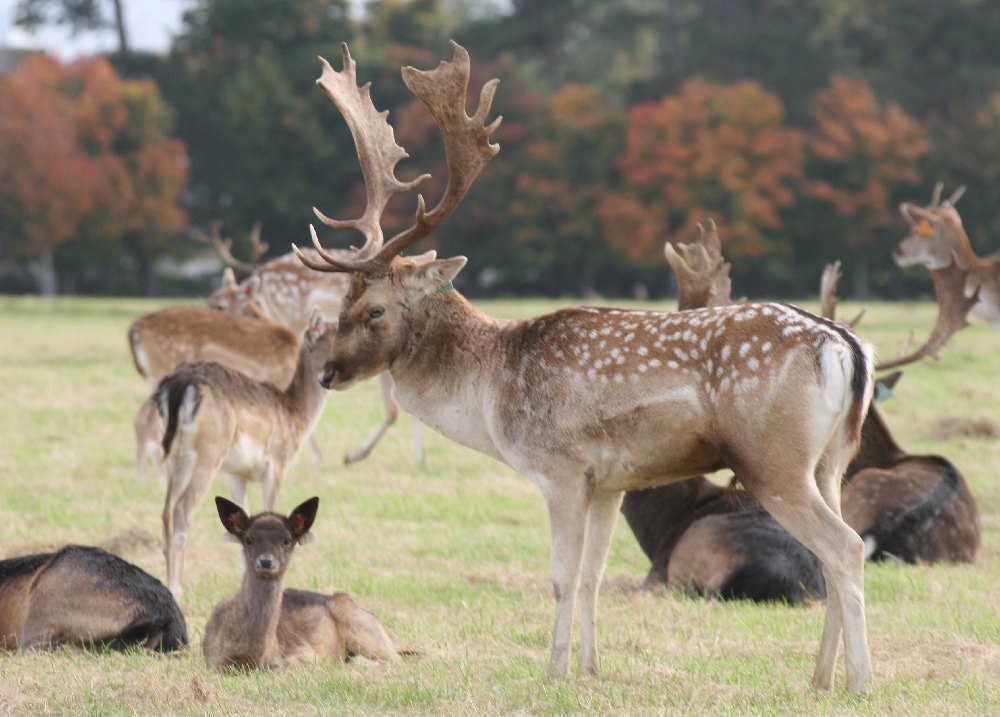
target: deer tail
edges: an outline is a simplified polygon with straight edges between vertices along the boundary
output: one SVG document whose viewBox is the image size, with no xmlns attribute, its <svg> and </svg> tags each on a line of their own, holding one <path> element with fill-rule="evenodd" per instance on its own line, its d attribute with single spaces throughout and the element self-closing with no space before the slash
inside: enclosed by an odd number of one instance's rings
<svg viewBox="0 0 1000 717">
<path fill-rule="evenodd" d="M 162 443 L 165 457 L 169 455 L 179 424 L 189 424 L 195 417 L 201 402 L 201 394 L 198 383 L 194 378 L 179 371 L 164 378 L 159 385 L 155 394 L 155 399 L 161 419 L 165 427 Z"/>
</svg>

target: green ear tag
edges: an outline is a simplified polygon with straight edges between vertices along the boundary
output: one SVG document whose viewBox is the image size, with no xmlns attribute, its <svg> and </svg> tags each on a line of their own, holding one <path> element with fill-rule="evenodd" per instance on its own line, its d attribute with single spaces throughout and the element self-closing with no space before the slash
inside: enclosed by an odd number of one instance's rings
<svg viewBox="0 0 1000 717">
<path fill-rule="evenodd" d="M 445 293 L 452 290 L 455 288 L 452 281 L 449 281 L 448 283 L 438 288 L 437 293 Z"/>
<path fill-rule="evenodd" d="M 893 390 L 880 382 L 876 382 L 874 400 L 878 403 L 882 403 L 888 400 L 894 396 Z"/>
</svg>

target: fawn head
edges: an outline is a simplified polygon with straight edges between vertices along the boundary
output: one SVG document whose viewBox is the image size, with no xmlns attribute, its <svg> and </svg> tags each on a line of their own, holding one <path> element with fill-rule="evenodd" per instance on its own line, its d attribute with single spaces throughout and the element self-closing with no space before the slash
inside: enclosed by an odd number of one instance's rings
<svg viewBox="0 0 1000 717">
<path fill-rule="evenodd" d="M 319 501 L 318 497 L 313 497 L 296 507 L 286 517 L 269 511 L 249 517 L 241 507 L 226 499 L 217 496 L 215 500 L 220 519 L 225 529 L 241 543 L 247 572 L 263 580 L 281 580 L 290 562 L 291 556 L 296 544 L 306 542 L 311 535 L 310 530 L 315 518 Z"/>
<path fill-rule="evenodd" d="M 931 202 L 928 206 L 922 207 L 906 202 L 900 204 L 900 210 L 909 225 L 909 233 L 898 245 L 892 254 L 897 266 L 906 267 L 921 264 L 932 270 L 943 269 L 951 265 L 955 258 L 954 254 L 959 247 L 958 234 L 962 229 L 962 220 L 954 206 L 966 189 L 960 186 L 949 199 L 942 201 L 940 197 L 942 184 L 938 183 L 934 191 Z"/>
</svg>

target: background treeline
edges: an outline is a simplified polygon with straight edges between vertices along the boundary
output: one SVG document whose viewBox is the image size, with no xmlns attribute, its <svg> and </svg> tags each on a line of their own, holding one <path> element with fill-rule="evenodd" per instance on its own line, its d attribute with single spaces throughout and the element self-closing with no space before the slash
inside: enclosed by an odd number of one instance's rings
<svg viewBox="0 0 1000 717">
<path fill-rule="evenodd" d="M 733 270 L 735 292 L 752 296 L 814 296 L 822 264 L 841 258 L 854 296 L 896 297 L 926 290 L 924 273 L 894 268 L 890 249 L 906 230 L 896 208 L 901 199 L 926 202 L 935 181 L 970 187 L 959 208 L 977 251 L 991 253 L 1000 229 L 1000 2 L 983 0 L 557 0 L 492 3 L 467 0 L 377 0 L 357 13 L 347 0 L 194 0 L 166 58 L 133 53 L 123 32 L 120 51 L 106 59 L 68 65 L 34 57 L 0 81 L 0 261 L 32 267 L 32 289 L 127 293 L 157 291 L 157 261 L 207 251 L 192 241 L 190 229 L 219 220 L 239 255 L 241 239 L 258 220 L 274 255 L 307 241 L 312 205 L 332 217 L 359 213 L 365 199 L 350 134 L 333 106 L 314 86 L 320 54 L 340 69 L 339 42 L 349 43 L 362 82 L 372 80 L 376 107 L 390 109 L 397 140 L 414 158 L 399 165 L 401 177 L 432 172 L 424 193 L 435 199 L 446 178 L 437 134 L 427 111 L 404 89 L 398 70 L 403 63 L 428 68 L 449 55 L 447 40 L 453 37 L 473 53 L 473 96 L 486 78 L 502 78 L 494 110 L 505 117 L 497 136 L 502 148 L 452 221 L 433 239 L 441 253 L 469 255 L 461 289 L 471 294 L 666 296 L 672 282 L 662 254 L 662 242 L 691 240 L 697 222 L 715 218 Z M 20 0 L 20 23 L 69 22 L 81 29 L 115 19 L 113 0 Z M 396 228 L 410 220 L 415 199 L 390 205 L 389 218 Z M 357 237 L 322 235 L 327 245 L 354 243 Z"/>
</svg>

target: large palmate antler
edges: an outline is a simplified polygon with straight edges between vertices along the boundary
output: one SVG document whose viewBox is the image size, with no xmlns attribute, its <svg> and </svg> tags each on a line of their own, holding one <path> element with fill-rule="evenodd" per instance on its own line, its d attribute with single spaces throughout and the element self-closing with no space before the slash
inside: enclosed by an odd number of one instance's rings
<svg viewBox="0 0 1000 717">
<path fill-rule="evenodd" d="M 678 310 L 722 306 L 733 303 L 731 297 L 730 264 L 724 260 L 715 222 L 710 218 L 707 231 L 703 224 L 698 223 L 699 239 L 691 243 L 674 245 L 668 242 L 664 245 L 664 253 L 677 278 L 679 290 Z"/>
<path fill-rule="evenodd" d="M 428 108 L 442 132 L 449 175 L 448 184 L 441 200 L 430 212 L 426 211 L 422 194 L 418 198 L 414 224 L 384 244 L 380 220 L 388 201 L 393 195 L 413 190 L 430 175 L 425 174 L 410 182 L 400 182 L 394 175 L 396 163 L 409 155 L 395 141 L 392 127 L 387 122 L 388 111 L 378 113 L 370 99 L 370 83 L 357 87 L 356 66 L 346 45 L 342 45 L 344 70 L 336 72 L 320 57 L 323 68 L 317 84 L 338 107 L 352 132 L 366 185 L 367 205 L 361 218 L 353 220 L 333 220 L 314 209 L 318 219 L 334 229 L 355 229 L 365 237 L 365 245 L 348 259 L 323 250 L 314 227 L 310 227 L 313 244 L 326 264 L 312 260 L 293 245 L 293 249 L 305 265 L 319 271 L 378 273 L 385 272 L 395 256 L 439 227 L 454 211 L 483 167 L 500 149 L 488 141 L 501 122 L 500 116 L 488 126 L 484 126 L 499 81 L 493 78 L 481 90 L 479 106 L 472 118 L 464 113 L 470 70 L 469 52 L 452 41 L 453 58 L 429 72 L 405 66 L 402 71 L 404 83 Z"/>
<path fill-rule="evenodd" d="M 896 358 L 876 364 L 876 371 L 887 370 L 910 364 L 928 357 L 937 360 L 939 352 L 955 333 L 969 325 L 968 315 L 973 305 L 978 301 L 977 292 L 970 296 L 965 295 L 964 289 L 968 271 L 953 264 L 946 268 L 930 270 L 938 306 L 938 314 L 935 326 L 928 338 L 920 348 L 904 355 L 912 341 L 912 332 L 907 342 L 898 350 Z M 836 291 L 841 277 L 840 262 L 836 261 L 826 266 L 822 275 L 820 292 L 822 316 L 834 320 L 837 301 Z M 863 312 L 847 325 L 854 327 L 862 317 Z"/>
<path fill-rule="evenodd" d="M 956 262 L 945 268 L 929 270 L 932 280 L 938 306 L 938 316 L 934 327 L 929 337 L 920 348 L 906 355 L 899 355 L 893 360 L 878 363 L 875 370 L 885 370 L 913 363 L 926 357 L 938 359 L 938 354 L 955 333 L 969 325 L 968 316 L 971 309 L 978 301 L 978 287 L 969 297 L 964 293 L 969 270 L 959 267 Z M 908 348 L 905 346 L 900 349 L 900 354 Z"/>
</svg>

